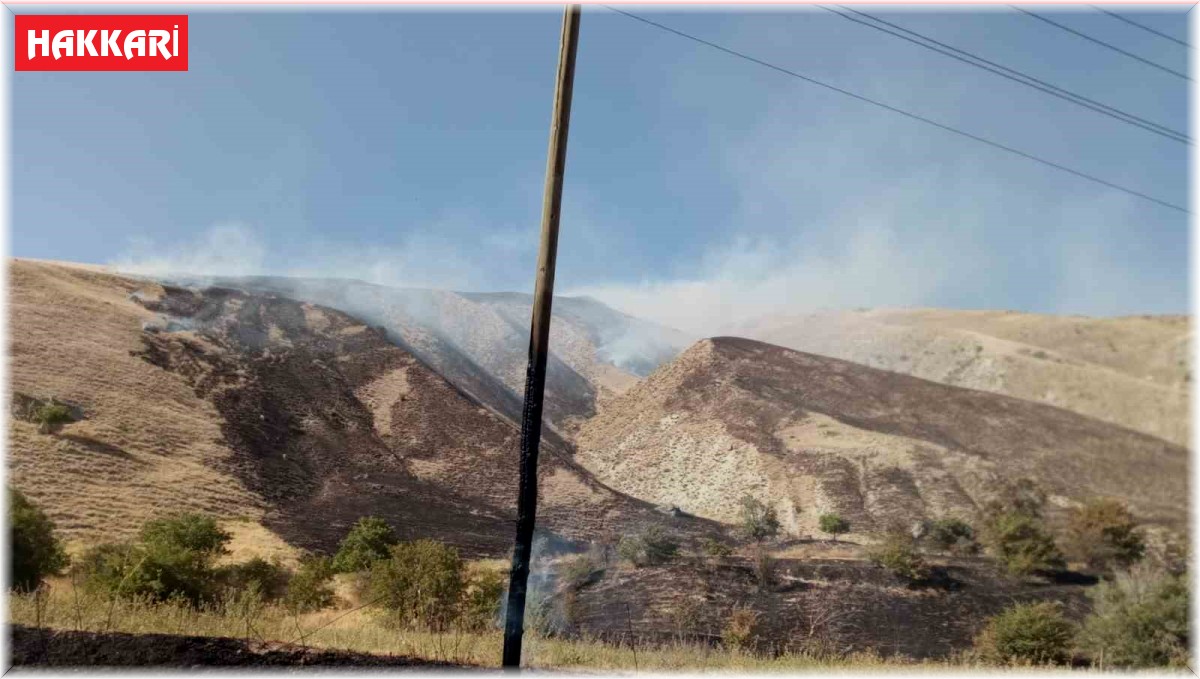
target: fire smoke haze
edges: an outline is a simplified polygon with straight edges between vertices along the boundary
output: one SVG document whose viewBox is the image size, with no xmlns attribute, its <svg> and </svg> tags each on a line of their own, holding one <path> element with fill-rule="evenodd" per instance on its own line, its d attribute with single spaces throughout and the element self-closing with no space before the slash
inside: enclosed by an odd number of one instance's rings
<svg viewBox="0 0 1200 679">
<path fill-rule="evenodd" d="M 555 11 L 478 13 L 197 13 L 188 78 L 98 80 L 85 74 L 26 74 L 13 82 L 13 255 L 108 263 L 132 273 L 253 274 L 351 278 L 379 284 L 473 291 L 530 291 L 535 263 L 548 114 L 559 16 Z M 1185 215 L 976 144 L 663 33 L 596 7 L 583 17 L 556 286 L 560 295 L 588 295 L 628 313 L 702 336 L 761 314 L 858 307 L 933 306 L 1097 315 L 1187 312 L 1188 226 Z M 779 12 L 659 12 L 651 18 L 818 78 L 1179 204 L 1186 204 L 1187 148 L 815 10 Z M 1013 12 L 889 13 L 885 18 L 1166 125 L 1186 129 L 1186 84 L 1088 45 L 1046 35 L 1049 28 Z M 1077 12 L 1063 20 L 1178 69 L 1187 52 L 1097 13 Z M 1134 17 L 1184 36 L 1183 10 Z M 97 172 L 91 158 L 120 159 L 115 171 Z M 225 34 L 219 49 L 199 36 Z"/>
</svg>

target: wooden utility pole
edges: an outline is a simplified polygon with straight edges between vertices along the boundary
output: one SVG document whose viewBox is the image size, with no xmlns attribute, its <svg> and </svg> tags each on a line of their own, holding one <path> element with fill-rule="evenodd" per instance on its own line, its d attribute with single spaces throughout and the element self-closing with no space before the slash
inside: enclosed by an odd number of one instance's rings
<svg viewBox="0 0 1200 679">
<path fill-rule="evenodd" d="M 560 212 L 576 54 L 581 9 L 579 5 L 568 5 L 564 13 L 554 102 L 552 114 L 542 216 L 540 245 L 532 312 L 529 352 L 520 444 L 520 471 L 517 525 L 507 602 L 502 665 L 506 668 L 520 668 L 526 595 L 536 517 L 537 491 L 537 468 L 541 428 Z"/>
</svg>

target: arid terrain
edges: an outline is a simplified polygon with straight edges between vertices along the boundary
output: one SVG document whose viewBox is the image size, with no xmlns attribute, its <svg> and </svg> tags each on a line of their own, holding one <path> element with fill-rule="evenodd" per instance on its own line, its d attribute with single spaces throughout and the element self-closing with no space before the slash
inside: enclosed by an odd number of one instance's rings
<svg viewBox="0 0 1200 679">
<path fill-rule="evenodd" d="M 143 520 L 165 510 L 190 509 L 228 518 L 248 517 L 296 546 L 331 548 L 357 518 L 371 514 L 386 517 L 409 537 L 439 537 L 475 555 L 501 555 L 510 546 L 515 505 L 517 429 L 514 423 L 458 389 L 386 338 L 385 333 L 337 311 L 279 297 L 212 288 L 197 292 L 75 268 L 17 261 L 10 267 L 13 320 L 13 400 L 61 400 L 80 410 L 81 418 L 52 434 L 41 434 L 33 423 L 15 419 L 11 426 L 10 480 L 48 510 L 67 538 L 85 543 L 132 532 Z M 552 438 L 543 446 L 541 527 L 565 538 L 595 537 L 628 521 L 669 521 L 700 530 L 704 521 L 668 518 L 648 504 L 609 490 L 571 460 L 568 450 Z"/>
<path fill-rule="evenodd" d="M 1182 316 L 1140 316 L 1117 318 L 1042 315 L 1007 311 L 968 311 L 929 309 L 870 310 L 770 316 L 726 330 L 730 334 L 956 386 L 978 389 L 1057 406 L 1183 445 L 1189 445 L 1190 320 Z"/>
<path fill-rule="evenodd" d="M 871 551 L 888 531 L 948 517 L 974 522 L 1000 488 L 1030 478 L 1046 492 L 1048 525 L 1060 531 L 1067 511 L 1097 497 L 1126 503 L 1154 550 L 1182 546 L 1188 522 L 1188 319 L 1169 317 L 1097 319 L 939 310 L 842 312 L 760 320 L 731 337 L 700 339 L 616 311 L 590 298 L 556 298 L 540 473 L 539 548 L 533 583 L 546 608 L 559 667 L 588 666 L 582 659 L 639 651 L 628 643 L 685 643 L 688 652 L 657 667 L 694 667 L 696 649 L 720 646 L 729 619 L 745 608 L 758 622 L 753 650 L 774 658 L 817 643 L 836 652 L 941 659 L 968 649 L 985 620 L 1016 601 L 1057 600 L 1071 620 L 1083 619 L 1096 577 L 1080 570 L 1013 578 L 983 554 L 929 553 L 929 574 L 905 580 L 872 562 Z M 503 563 L 512 545 L 520 410 L 527 348 L 528 295 L 388 288 L 352 281 L 273 278 L 134 278 L 100 268 L 16 259 L 9 263 L 11 388 L 9 483 L 46 511 L 73 555 L 99 543 L 132 537 L 147 519 L 182 510 L 215 516 L 232 535 L 225 564 L 260 556 L 295 565 L 303 551 L 331 553 L 355 521 L 369 514 L 384 519 L 402 540 L 436 538 L 475 563 Z M 309 648 L 263 645 L 247 623 L 210 612 L 192 627 L 174 626 L 178 610 L 131 605 L 114 621 L 112 606 L 98 605 L 93 625 L 80 627 L 71 582 L 56 580 L 50 609 L 17 599 L 13 623 L 89 631 L 48 637 L 37 630 L 18 630 L 26 663 L 52 663 L 46 643 L 72 658 L 106 658 L 111 643 L 166 663 L 157 646 L 119 633 L 162 633 L 202 656 L 235 652 L 249 664 L 408 664 L 410 653 L 360 610 L 349 582 L 340 582 L 336 607 L 270 622 L 277 636 L 309 624 L 325 647 L 376 655 L 313 655 Z M 675 537 L 680 547 L 674 561 L 635 568 L 616 554 L 619 542 L 652 526 Z M 746 538 L 739 524 L 746 496 L 777 510 L 782 531 L 767 544 Z M 66 405 L 70 421 L 47 428 L 34 415 L 47 404 Z M 440 636 L 437 660 L 489 665 L 494 658 L 472 651 L 443 656 Z M 831 541 L 818 524 L 825 512 L 839 515 L 849 527 Z M 769 579 L 761 574 L 764 553 L 774 565 Z M 738 650 L 720 666 L 740 668 Z"/>
<path fill-rule="evenodd" d="M 813 535 L 820 512 L 838 512 L 864 533 L 877 532 L 890 523 L 908 525 L 920 519 L 973 515 L 1001 480 L 1029 477 L 1042 483 L 1054 506 L 1066 507 L 1097 495 L 1123 499 L 1145 522 L 1182 532 L 1187 516 L 1187 449 L 1166 441 L 1057 408 L 980 391 L 951 387 L 896 373 L 744 339 L 716 338 L 700 342 L 629 392 L 583 428 L 577 440 L 579 462 L 617 489 L 718 521 L 735 521 L 740 497 L 747 494 L 777 505 L 791 534 Z"/>
</svg>

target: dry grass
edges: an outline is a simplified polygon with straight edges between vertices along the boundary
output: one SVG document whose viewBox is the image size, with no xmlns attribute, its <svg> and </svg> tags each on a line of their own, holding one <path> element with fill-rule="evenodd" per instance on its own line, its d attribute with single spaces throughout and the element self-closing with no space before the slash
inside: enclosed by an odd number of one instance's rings
<svg viewBox="0 0 1200 679">
<path fill-rule="evenodd" d="M 65 578 L 54 579 L 42 597 L 12 594 L 9 601 L 11 623 L 60 629 L 102 632 L 153 633 L 241 638 L 256 642 L 281 643 L 382 654 L 402 654 L 426 659 L 490 666 L 500 665 L 501 632 L 480 633 L 453 632 L 440 634 L 384 628 L 368 609 L 328 610 L 296 616 L 276 606 L 265 606 L 247 613 L 232 606 L 201 611 L 176 604 L 117 601 L 79 591 Z M 772 657 L 685 642 L 636 647 L 592 640 L 551 639 L 526 634 L 524 665 L 534 668 L 655 671 L 698 670 L 758 672 L 827 669 L 895 669 L 927 671 L 956 669 L 972 666 L 968 660 L 918 662 L 903 658 L 887 658 L 869 653 L 835 657 L 798 654 L 785 654 Z"/>
<path fill-rule="evenodd" d="M 159 286 L 82 268 L 17 260 L 10 263 L 11 390 L 37 398 L 57 398 L 80 406 L 86 419 L 66 425 L 58 434 L 40 434 L 33 423 L 9 420 L 9 481 L 49 514 L 68 543 L 89 544 L 129 536 L 147 519 L 165 511 L 194 510 L 226 518 L 242 516 L 259 519 L 265 503 L 231 475 L 216 470 L 232 453 L 223 442 L 220 417 L 211 403 L 198 397 L 181 376 L 164 371 L 131 354 L 141 349 L 142 322 L 156 317 L 128 296 L 137 290 L 152 297 L 162 292 Z"/>
</svg>

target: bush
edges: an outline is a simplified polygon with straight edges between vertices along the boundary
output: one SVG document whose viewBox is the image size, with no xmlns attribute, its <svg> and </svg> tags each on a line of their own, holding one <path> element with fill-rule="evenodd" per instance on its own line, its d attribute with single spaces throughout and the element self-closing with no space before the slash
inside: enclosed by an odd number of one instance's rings
<svg viewBox="0 0 1200 679">
<path fill-rule="evenodd" d="M 47 403 L 38 407 L 33 414 L 33 419 L 35 423 L 39 424 L 39 431 L 45 433 L 57 430 L 62 425 L 74 421 L 70 408 L 65 405 L 56 403 Z"/>
<path fill-rule="evenodd" d="M 277 560 L 268 561 L 259 557 L 255 557 L 244 562 L 222 566 L 216 569 L 216 579 L 221 589 L 227 592 L 257 592 L 264 601 L 275 601 L 284 597 L 288 590 L 290 574 Z"/>
<path fill-rule="evenodd" d="M 1062 616 L 1060 604 L 1056 602 L 1041 602 L 1015 605 L 990 619 L 981 633 L 976 637 L 975 648 L 982 658 L 992 662 L 1029 665 L 1062 664 L 1070 659 L 1075 633 L 1074 626 Z"/>
<path fill-rule="evenodd" d="M 375 561 L 388 558 L 390 548 L 400 542 L 393 530 L 383 519 L 375 517 L 365 517 L 359 519 L 342 541 L 333 559 L 333 566 L 337 572 L 346 573 L 368 570 Z"/>
<path fill-rule="evenodd" d="M 213 557 L 226 553 L 226 545 L 231 538 L 230 534 L 220 528 L 213 517 L 192 513 L 176 513 L 162 518 L 149 521 L 143 525 L 139 535 L 142 545 L 149 550 L 159 550 L 192 552 L 205 557 Z"/>
<path fill-rule="evenodd" d="M 987 526 L 986 536 L 989 547 L 994 555 L 1012 576 L 1024 576 L 1035 572 L 1062 570 L 1065 566 L 1065 561 L 1053 539 L 1045 529 L 1039 517 L 1018 511 L 1008 511 L 992 517 Z"/>
<path fill-rule="evenodd" d="M 1084 624 L 1081 646 L 1090 653 L 1093 661 L 1109 666 L 1138 668 L 1165 666 L 1184 667 L 1188 659 L 1189 596 L 1186 575 L 1174 575 L 1144 567 L 1137 567 L 1130 571 L 1119 573 L 1110 581 L 1101 584 L 1088 593 L 1094 607 Z"/>
<path fill-rule="evenodd" d="M 496 626 L 499 620 L 502 599 L 507 589 L 506 573 L 493 570 L 483 570 L 470 579 L 462 601 L 462 625 L 468 631 L 483 631 Z"/>
<path fill-rule="evenodd" d="M 54 524 L 41 509 L 34 505 L 20 492 L 9 488 L 9 543 L 10 549 L 9 576 L 10 587 L 25 592 L 37 589 L 47 575 L 58 574 L 68 563 L 66 553 L 54 534 Z"/>
<path fill-rule="evenodd" d="M 400 627 L 420 627 L 438 631 L 446 630 L 457 616 L 458 605 L 465 588 L 463 563 L 456 549 L 428 539 L 393 545 L 389 558 L 375 562 L 370 570 L 369 595 L 385 612 L 388 621 Z"/>
<path fill-rule="evenodd" d="M 560 570 L 562 582 L 570 589 L 579 589 L 598 580 L 605 567 L 604 557 L 601 550 L 592 549 L 587 552 L 567 557 L 562 560 Z"/>
<path fill-rule="evenodd" d="M 700 547 L 702 554 L 708 557 L 716 559 L 722 559 L 728 557 L 733 554 L 733 549 L 727 544 L 717 539 L 710 537 L 706 537 L 701 540 Z"/>
<path fill-rule="evenodd" d="M 673 536 L 659 526 L 653 524 L 646 527 L 639 533 L 622 538 L 618 545 L 618 554 L 638 567 L 663 564 L 674 558 L 678 554 L 679 543 Z"/>
<path fill-rule="evenodd" d="M 824 513 L 819 516 L 819 527 L 821 531 L 831 535 L 835 542 L 839 534 L 844 534 L 850 530 L 850 523 L 835 513 Z"/>
<path fill-rule="evenodd" d="M 774 537 L 779 534 L 780 526 L 776 510 L 769 506 L 748 495 L 741 499 L 740 523 L 742 531 L 750 538 L 760 542 Z"/>
<path fill-rule="evenodd" d="M 740 607 L 734 609 L 727 619 L 722 631 L 722 640 L 729 649 L 743 650 L 751 648 L 756 642 L 758 622 L 758 612 L 748 607 Z"/>
<path fill-rule="evenodd" d="M 965 521 L 955 518 L 944 518 L 930 522 L 926 539 L 938 550 L 960 555 L 977 553 L 979 548 L 974 529 Z"/>
<path fill-rule="evenodd" d="M 283 602 L 288 609 L 297 613 L 310 612 L 326 608 L 334 602 L 335 594 L 332 588 L 332 582 L 335 571 L 330 558 L 324 555 L 306 554 L 301 557 L 298 568 L 289 580 Z"/>
<path fill-rule="evenodd" d="M 217 573 L 212 562 L 216 556 L 224 553 L 229 534 L 220 529 L 213 518 L 197 514 L 180 513 L 149 521 L 143 525 L 137 542 L 100 545 L 88 551 L 81 559 L 76 572 L 82 575 L 85 588 L 115 596 L 130 597 L 144 597 L 159 601 L 180 597 L 194 605 L 213 600 L 217 592 Z"/>
<path fill-rule="evenodd" d="M 895 575 L 911 582 L 918 582 L 926 579 L 929 575 L 928 568 L 923 558 L 915 548 L 911 536 L 901 531 L 894 530 L 887 533 L 879 544 L 871 548 L 868 552 L 868 558 L 874 564 L 888 569 Z"/>
<path fill-rule="evenodd" d="M 1067 548 L 1073 555 L 1086 562 L 1089 567 L 1105 571 L 1120 567 L 1125 569 L 1143 558 L 1146 548 L 1144 540 L 1131 514 L 1122 502 L 1106 499 L 1095 499 L 1082 506 L 1071 510 L 1068 517 L 1067 534 Z"/>
</svg>

